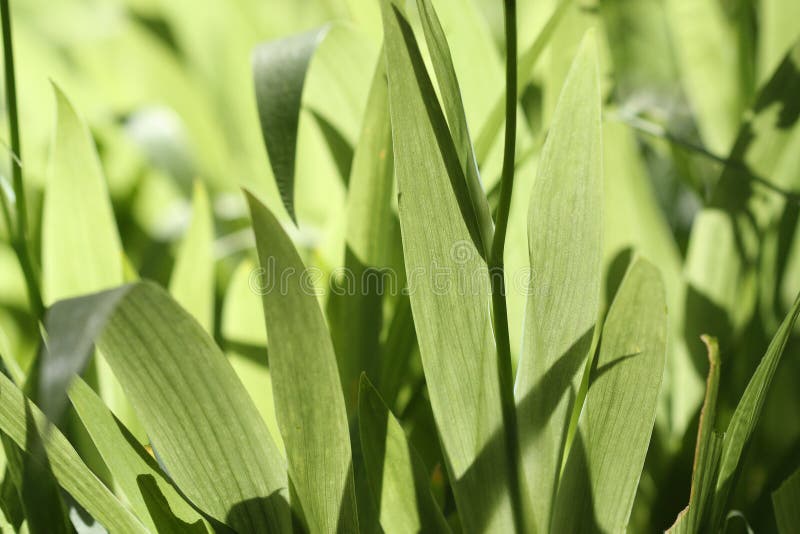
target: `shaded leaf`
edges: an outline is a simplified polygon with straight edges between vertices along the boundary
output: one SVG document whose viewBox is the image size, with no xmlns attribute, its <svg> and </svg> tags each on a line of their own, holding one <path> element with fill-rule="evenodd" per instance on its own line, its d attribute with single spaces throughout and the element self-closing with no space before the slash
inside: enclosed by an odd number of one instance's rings
<svg viewBox="0 0 800 534">
<path fill-rule="evenodd" d="M 308 32 L 259 45 L 253 52 L 253 70 L 257 103 L 262 132 L 273 172 L 283 203 L 292 219 L 296 221 L 294 206 L 294 181 L 297 135 L 302 93 L 307 70 L 314 52 L 329 29 L 328 25 Z"/>
</svg>

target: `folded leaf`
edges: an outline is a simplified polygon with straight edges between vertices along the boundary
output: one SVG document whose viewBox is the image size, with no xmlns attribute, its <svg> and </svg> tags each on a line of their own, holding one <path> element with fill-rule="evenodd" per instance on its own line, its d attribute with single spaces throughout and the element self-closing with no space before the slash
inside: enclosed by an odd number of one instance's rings
<svg viewBox="0 0 800 534">
<path fill-rule="evenodd" d="M 521 354 L 515 387 L 524 471 L 531 491 L 535 525 L 538 531 L 546 531 L 550 522 L 573 404 L 577 395 L 598 314 L 601 277 L 603 184 L 599 73 L 594 36 L 586 35 L 564 85 L 538 166 L 538 172 L 531 191 L 528 219 L 528 251 L 532 276 L 529 287 Z"/>
<path fill-rule="evenodd" d="M 44 367 L 63 366 L 76 372 L 81 369 L 80 360 L 88 361 L 93 336 L 121 384 L 173 481 L 189 499 L 212 517 L 238 530 L 253 532 L 286 532 L 291 529 L 285 465 L 255 407 L 223 354 L 203 328 L 162 289 L 150 282 L 143 282 L 87 296 L 59 302 L 50 311 L 46 325 L 51 341 Z M 85 328 L 88 322 L 95 328 Z"/>
<path fill-rule="evenodd" d="M 253 52 L 253 70 L 257 103 L 262 132 L 273 172 L 283 203 L 292 219 L 296 221 L 294 206 L 294 181 L 297 135 L 302 94 L 306 73 L 315 50 L 330 28 L 325 26 L 308 32 L 259 45 Z"/>
<path fill-rule="evenodd" d="M 610 308 L 603 330 L 599 355 L 593 366 L 591 380 L 576 436 L 571 447 L 558 492 L 551 532 L 626 532 L 655 419 L 657 401 L 665 364 L 666 342 L 666 309 L 664 289 L 658 270 L 645 260 L 639 259 L 630 267 Z"/>
<path fill-rule="evenodd" d="M 314 291 L 313 281 L 289 237 L 269 210 L 254 197 L 248 195 L 260 264 L 263 270 L 262 300 L 269 344 L 269 361 L 277 418 L 287 453 L 290 480 L 300 500 L 302 511 L 311 532 L 358 532 L 358 526 L 349 431 L 343 395 L 332 342 Z"/>
</svg>

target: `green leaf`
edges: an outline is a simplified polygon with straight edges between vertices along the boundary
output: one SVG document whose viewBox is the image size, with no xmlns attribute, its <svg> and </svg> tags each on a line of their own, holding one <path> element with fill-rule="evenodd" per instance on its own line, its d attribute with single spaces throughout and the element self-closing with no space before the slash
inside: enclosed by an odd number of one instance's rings
<svg viewBox="0 0 800 534">
<path fill-rule="evenodd" d="M 396 276 L 391 280 L 384 277 L 395 273 L 391 268 L 399 250 L 399 229 L 392 206 L 393 190 L 393 157 L 388 104 L 388 91 L 384 58 L 381 54 L 373 79 L 348 189 L 346 244 L 344 269 L 333 275 L 336 289 L 331 291 L 327 306 L 333 344 L 335 348 L 348 411 L 352 412 L 356 408 L 359 376 L 362 371 L 375 378 L 381 363 L 377 358 L 383 319 L 383 299 L 380 283 L 399 285 Z M 386 292 L 398 290 L 387 287 Z"/>
<path fill-rule="evenodd" d="M 800 470 L 797 470 L 788 478 L 783 483 L 772 495 L 773 507 L 774 507 L 776 520 L 780 534 L 791 534 L 795 532 L 800 522 Z"/>
<path fill-rule="evenodd" d="M 760 416 L 768 392 L 779 363 L 800 313 L 800 295 L 798 295 L 792 308 L 773 337 L 765 354 L 751 378 L 732 417 L 725 435 L 710 524 L 712 530 L 720 527 L 727 509 L 730 494 L 734 486 L 744 452 L 749 444 Z"/>
<path fill-rule="evenodd" d="M 329 25 L 308 32 L 259 45 L 253 52 L 253 70 L 257 103 L 262 132 L 273 172 L 282 200 L 289 214 L 296 223 L 294 204 L 294 181 L 297 137 L 301 100 L 306 73 L 315 50 L 328 31 Z"/>
<path fill-rule="evenodd" d="M 523 344 L 515 386 L 524 472 L 533 494 L 532 507 L 537 530 L 545 531 L 549 525 L 566 443 L 569 422 L 590 347 L 598 315 L 601 279 L 603 190 L 600 91 L 596 45 L 592 34 L 587 34 L 576 56 L 562 92 L 538 166 L 538 172 L 531 191 L 528 219 L 528 247 L 531 277 L 526 311 Z"/>
<path fill-rule="evenodd" d="M 480 232 L 481 242 L 477 245 L 483 247 L 484 253 L 488 256 L 493 238 L 494 226 L 487 199 L 482 186 L 477 162 L 469 132 L 461 92 L 446 37 L 434 8 L 430 0 L 416 0 L 420 14 L 425 37 L 431 57 L 451 134 L 466 181 L 473 212 Z"/>
<path fill-rule="evenodd" d="M 207 192 L 201 182 L 195 182 L 192 208 L 192 220 L 180 246 L 170 281 L 170 292 L 179 304 L 193 315 L 207 332 L 213 332 L 214 298 L 214 268 L 213 245 L 214 232 L 212 215 Z"/>
<path fill-rule="evenodd" d="M 445 454 L 463 526 L 468 531 L 511 531 L 513 522 L 508 490 L 508 468 L 501 415 L 496 352 L 491 329 L 489 275 L 480 248 L 462 168 L 444 117 L 409 24 L 396 3 L 385 0 L 381 3 L 384 28 L 395 163 L 399 192 L 398 201 L 405 262 L 411 303 L 431 404 Z"/>
<path fill-rule="evenodd" d="M 53 87 L 56 103 L 56 124 L 51 148 L 49 173 L 45 190 L 42 227 L 43 296 L 47 306 L 59 300 L 115 287 L 123 282 L 123 252 L 104 176 L 92 138 L 86 125 L 77 114 L 65 94 L 54 83 Z M 129 404 L 122 395 L 120 386 L 101 355 L 97 360 L 97 388 L 103 398 L 123 421 L 139 435 L 141 431 Z M 46 411 L 51 418 L 58 415 Z"/>
<path fill-rule="evenodd" d="M 287 451 L 290 478 L 300 500 L 303 514 L 312 532 L 356 532 L 358 528 L 350 440 L 345 405 L 332 342 L 314 292 L 312 273 L 306 269 L 293 244 L 271 212 L 254 197 L 248 194 L 260 264 L 263 270 L 262 300 L 269 344 L 269 363 L 278 422 Z"/>
<path fill-rule="evenodd" d="M 591 380 L 577 434 L 572 444 L 559 488 L 551 532 L 625 532 L 627 527 L 654 424 L 658 396 L 665 364 L 666 342 L 666 307 L 664 290 L 659 271 L 645 260 L 639 259 L 634 262 L 622 283 L 605 321 L 599 355 L 593 366 Z"/>
<path fill-rule="evenodd" d="M 164 532 L 159 527 L 158 518 L 151 516 L 148 504 L 148 495 L 142 485 L 144 480 L 151 479 L 175 515 L 188 524 L 198 523 L 201 531 L 212 532 L 207 523 L 178 492 L 169 479 L 156 462 L 121 423 L 117 420 L 91 388 L 80 379 L 75 379 L 69 391 L 69 398 L 120 489 L 136 513 L 153 532 Z"/>
<path fill-rule="evenodd" d="M 93 339 L 115 373 L 173 481 L 190 500 L 213 518 L 238 530 L 253 532 L 288 532 L 291 527 L 285 466 L 255 407 L 222 353 L 195 319 L 178 305 L 164 290 L 148 281 L 88 296 L 59 302 L 50 309 L 46 325 L 51 341 L 43 373 L 53 367 L 65 367 L 74 373 L 81 369 L 79 357 L 88 360 Z"/>
<path fill-rule="evenodd" d="M 3 401 L 0 405 L 0 429 L 20 448 L 25 448 L 31 415 L 41 435 L 45 435 L 44 446 L 54 474 L 60 485 L 84 508 L 110 531 L 116 533 L 146 534 L 147 530 L 140 522 L 87 467 L 60 431 L 48 423 L 41 412 L 23 396 L 21 391 L 8 380 L 4 375 L 0 374 L 0 397 Z"/>
<path fill-rule="evenodd" d="M 363 455 L 372 494 L 380 511 L 380 524 L 387 534 L 410 532 L 451 532 L 430 491 L 430 475 L 416 452 L 408 442 L 402 427 L 366 376 L 362 375 L 360 382 L 359 401 L 359 426 Z"/>
<path fill-rule="evenodd" d="M 46 304 L 51 304 L 55 301 L 116 286 L 122 282 L 122 256 L 120 240 L 105 181 L 95 147 L 86 125 L 78 116 L 64 93 L 54 83 L 57 116 L 50 157 L 50 170 L 45 191 L 42 234 L 43 287 Z"/>
</svg>

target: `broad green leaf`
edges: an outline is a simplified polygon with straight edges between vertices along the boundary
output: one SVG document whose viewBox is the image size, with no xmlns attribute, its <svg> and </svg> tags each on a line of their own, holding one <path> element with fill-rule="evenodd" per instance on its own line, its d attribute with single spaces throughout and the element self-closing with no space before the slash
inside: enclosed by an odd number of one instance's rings
<svg viewBox="0 0 800 534">
<path fill-rule="evenodd" d="M 93 339 L 114 371 L 173 481 L 190 500 L 215 519 L 236 529 L 251 532 L 287 532 L 291 523 L 285 466 L 254 405 L 222 353 L 195 319 L 154 283 L 142 282 L 87 296 L 59 302 L 50 309 L 46 325 L 51 341 L 44 368 L 64 366 L 76 373 L 81 368 L 79 359 L 88 360 Z"/>
<path fill-rule="evenodd" d="M 472 211 L 461 209 L 470 202 L 458 156 L 410 25 L 395 2 L 381 0 L 382 7 L 395 164 L 399 193 L 398 201 L 405 263 L 413 315 L 432 407 L 464 529 L 469 532 L 488 531 L 511 531 L 513 523 L 507 484 L 508 469 L 500 405 L 496 351 L 491 330 L 490 303 L 490 284 L 487 267 L 478 248 L 474 221 L 464 217 Z"/>
<path fill-rule="evenodd" d="M 488 257 L 493 237 L 494 226 L 487 199 L 482 186 L 477 162 L 469 132 L 460 88 L 445 34 L 435 10 L 430 0 L 417 0 L 417 5 L 421 18 L 426 41 L 431 57 L 451 134 L 466 181 L 473 213 L 478 225 L 481 241 L 478 245 Z"/>
<path fill-rule="evenodd" d="M 706 346 L 709 364 L 705 396 L 700 415 L 694 458 L 689 504 L 680 514 L 675 524 L 667 531 L 674 534 L 700 532 L 705 517 L 713 497 L 720 458 L 722 450 L 722 436 L 715 431 L 716 409 L 719 388 L 721 363 L 717 339 L 704 335 L 703 340 Z"/>
<path fill-rule="evenodd" d="M 572 3 L 572 0 L 558 0 L 557 4 L 532 43 L 523 51 L 518 60 L 517 68 L 518 72 L 517 99 L 521 97 L 525 88 L 531 80 L 533 72 L 539 58 L 549 43 L 553 33 Z M 500 93 L 496 98 L 487 119 L 483 124 L 480 130 L 475 143 L 475 152 L 477 161 L 481 164 L 486 160 L 490 150 L 502 127 L 505 117 L 505 93 Z"/>
<path fill-rule="evenodd" d="M 788 478 L 783 483 L 772 495 L 773 506 L 776 520 L 780 534 L 791 534 L 795 532 L 800 524 L 800 470 L 797 470 Z"/>
<path fill-rule="evenodd" d="M 386 534 L 421 532 L 450 532 L 449 528 L 430 491 L 430 477 L 422 461 L 407 440 L 403 429 L 366 376 L 361 376 L 359 394 L 359 424 L 362 449 L 368 477 L 373 496 L 380 511 L 380 523 Z"/>
<path fill-rule="evenodd" d="M 65 94 L 54 83 L 53 88 L 56 102 L 56 121 L 50 155 L 49 172 L 45 189 L 42 228 L 43 297 L 47 306 L 59 300 L 102 290 L 119 285 L 123 282 L 123 252 L 105 180 L 95 146 L 87 126 L 77 114 Z M 123 395 L 119 384 L 101 354 L 96 360 L 98 391 L 117 416 L 141 438 L 142 432 L 129 404 Z"/>
<path fill-rule="evenodd" d="M 4 400 L 0 405 L 0 430 L 22 448 L 26 447 L 29 418 L 31 414 L 40 433 L 45 436 L 44 445 L 55 476 L 61 486 L 84 508 L 110 531 L 116 533 L 131 533 L 142 534 L 148 532 L 144 525 L 113 494 L 90 470 L 60 431 L 48 423 L 41 412 L 29 401 L 24 398 L 21 391 L 8 380 L 4 375 L 0 374 L 0 396 Z"/>
<path fill-rule="evenodd" d="M 296 221 L 294 206 L 294 180 L 297 136 L 302 93 L 307 70 L 315 50 L 330 28 L 325 26 L 302 34 L 259 45 L 253 53 L 253 68 L 256 95 L 262 131 L 270 162 L 283 203 L 292 219 Z"/>
<path fill-rule="evenodd" d="M 793 44 L 800 34 L 800 4 L 791 0 L 762 0 L 760 4 L 759 15 L 757 71 L 759 81 L 765 81 L 780 63 L 786 52 Z"/>
<path fill-rule="evenodd" d="M 523 344 L 515 386 L 524 472 L 532 492 L 532 505 L 536 530 L 546 531 L 549 524 L 566 442 L 569 421 L 597 321 L 601 282 L 603 185 L 599 74 L 595 38 L 590 34 L 585 37 L 565 83 L 538 166 L 538 172 L 531 191 L 528 218 L 528 247 L 531 277 L 526 311 Z"/>
<path fill-rule="evenodd" d="M 800 313 L 800 295 L 798 295 L 793 306 L 773 338 L 765 354 L 751 378 L 739 402 L 727 429 L 723 443 L 723 447 L 711 518 L 710 529 L 720 528 L 727 509 L 730 494 L 734 485 L 743 454 L 751 439 L 761 414 L 765 400 L 782 355 Z"/>
<path fill-rule="evenodd" d="M 350 440 L 345 405 L 332 342 L 314 292 L 312 276 L 305 267 L 293 244 L 271 212 L 256 199 L 248 195 L 260 264 L 263 270 L 262 300 L 269 344 L 269 363 L 278 422 L 287 451 L 290 478 L 299 498 L 303 514 L 312 532 L 353 532 L 358 530 Z"/>
<path fill-rule="evenodd" d="M 593 366 L 591 380 L 576 437 L 572 444 L 560 484 L 551 528 L 551 532 L 625 532 L 627 527 L 654 424 L 658 396 L 664 369 L 666 348 L 666 304 L 663 284 L 658 270 L 644 259 L 638 259 L 630 267 L 610 308 L 603 330 L 599 355 Z"/>
<path fill-rule="evenodd" d="M 163 532 L 158 528 L 157 517 L 152 517 L 148 508 L 147 497 L 143 483 L 144 479 L 151 478 L 175 515 L 188 524 L 198 523 L 202 531 L 212 532 L 206 522 L 179 493 L 157 463 L 129 432 L 113 415 L 89 386 L 80 379 L 75 379 L 69 391 L 69 398 L 91 437 L 118 486 L 137 515 L 154 532 Z"/>
<path fill-rule="evenodd" d="M 214 235 L 213 220 L 207 192 L 201 182 L 195 182 L 192 207 L 192 217 L 190 225 L 178 251 L 170 283 L 170 292 L 179 304 L 193 315 L 207 332 L 213 332 L 214 298 L 214 260 L 212 247 Z"/>
<path fill-rule="evenodd" d="M 800 127 L 797 110 L 787 105 L 800 90 L 800 41 L 796 43 L 758 95 L 749 119 L 743 126 L 730 155 L 730 162 L 724 169 L 707 206 L 695 217 L 689 242 L 685 266 L 686 277 L 690 286 L 686 304 L 687 336 L 693 336 L 712 331 L 718 338 L 723 348 L 740 332 L 751 316 L 756 302 L 756 267 L 765 242 L 764 234 L 775 229 L 776 221 L 785 206 L 785 196 L 775 190 L 799 190 L 800 182 L 796 171 L 800 152 Z"/>
</svg>

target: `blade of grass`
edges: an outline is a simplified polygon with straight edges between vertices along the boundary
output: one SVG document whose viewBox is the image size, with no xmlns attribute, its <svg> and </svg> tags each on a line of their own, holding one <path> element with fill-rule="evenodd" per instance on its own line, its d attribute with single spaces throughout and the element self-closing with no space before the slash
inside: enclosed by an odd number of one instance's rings
<svg viewBox="0 0 800 534">
<path fill-rule="evenodd" d="M 311 532 L 358 532 L 358 525 L 349 430 L 344 400 L 332 342 L 314 291 L 313 282 L 292 242 L 270 211 L 254 197 L 247 194 L 260 264 L 263 271 L 262 301 L 269 345 L 269 360 L 277 418 L 287 453 L 290 478 L 300 500 L 303 515 Z"/>
<path fill-rule="evenodd" d="M 20 390 L 4 376 L 0 373 L 0 397 L 4 398 L 0 406 L 0 429 L 19 447 L 26 447 L 28 414 L 31 414 L 39 431 L 46 436 L 44 446 L 58 482 L 77 502 L 110 531 L 117 533 L 144 534 L 148 532 L 142 523 L 102 483 L 83 462 L 78 454 L 59 430 L 49 425 L 41 412 L 29 401 L 25 398 Z"/>
<path fill-rule="evenodd" d="M 69 398 L 97 447 L 116 483 L 139 518 L 154 532 L 161 532 L 156 517 L 152 517 L 148 507 L 147 496 L 142 485 L 143 480 L 150 477 L 168 504 L 173 513 L 187 524 L 200 524 L 200 528 L 209 533 L 213 532 L 205 520 L 178 492 L 168 477 L 161 469 L 154 458 L 141 446 L 120 421 L 116 419 L 92 389 L 82 379 L 75 379 L 69 391 Z"/>
<path fill-rule="evenodd" d="M 549 526 L 567 439 L 567 429 L 597 321 L 601 281 L 603 184 L 599 73 L 594 37 L 587 33 L 574 60 L 560 97 L 538 167 L 538 172 L 531 191 L 528 215 L 528 251 L 532 278 L 528 293 L 522 349 L 516 382 L 516 392 L 524 470 L 529 488 L 536 488 L 532 504 L 537 531 L 546 531 Z"/>
<path fill-rule="evenodd" d="M 730 422 L 723 441 L 723 447 L 710 521 L 709 528 L 715 530 L 721 526 L 728 506 L 729 498 L 736 481 L 743 455 L 749 444 L 760 416 L 766 397 L 787 343 L 800 313 L 800 295 L 798 295 L 792 307 L 772 339 L 766 352 L 749 382 L 742 396 Z"/>
<path fill-rule="evenodd" d="M 398 3 L 384 0 L 381 4 L 384 29 L 395 164 L 399 194 L 398 203 L 410 300 L 433 412 L 440 435 L 463 526 L 468 531 L 514 531 L 514 515 L 510 497 L 510 470 L 513 459 L 508 460 L 498 382 L 497 354 L 492 337 L 490 310 L 490 283 L 487 264 L 478 245 L 477 230 L 458 154 L 411 28 Z"/>
</svg>

